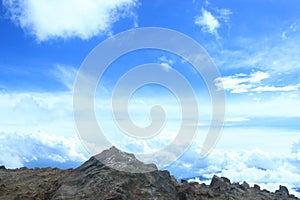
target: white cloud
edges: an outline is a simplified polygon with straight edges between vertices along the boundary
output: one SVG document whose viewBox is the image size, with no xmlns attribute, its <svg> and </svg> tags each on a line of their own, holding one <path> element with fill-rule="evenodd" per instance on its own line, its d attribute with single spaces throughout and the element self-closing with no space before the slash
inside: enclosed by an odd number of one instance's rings
<svg viewBox="0 0 300 200">
<path fill-rule="evenodd" d="M 224 89 L 230 92 L 231 93 L 238 93 L 257 92 L 259 93 L 264 92 L 285 92 L 296 91 L 300 88 L 300 84 L 293 85 L 279 86 L 271 86 L 265 85 L 261 82 L 264 80 L 270 78 L 269 74 L 265 72 L 257 71 L 258 72 L 253 72 L 248 75 L 246 74 L 236 74 L 232 76 L 220 77 L 215 80 L 215 84 L 219 91 Z"/>
<path fill-rule="evenodd" d="M 166 57 L 167 56 L 162 56 L 158 58 L 158 59 L 160 63 L 160 64 L 165 71 L 167 72 L 171 70 L 172 69 L 172 65 L 176 62 L 175 61 L 171 59 Z"/>
<path fill-rule="evenodd" d="M 167 72 L 171 70 L 173 68 L 167 63 L 162 63 L 159 65 L 161 65 L 163 69 Z"/>
<path fill-rule="evenodd" d="M 215 16 L 213 16 L 211 12 L 208 11 L 203 8 L 202 9 L 202 15 L 196 17 L 195 20 L 195 24 L 200 26 L 202 27 L 202 31 L 207 32 L 213 34 L 218 38 L 219 36 L 217 30 L 220 26 L 220 24 L 218 20 Z"/>
<path fill-rule="evenodd" d="M 80 142 L 78 138 L 74 137 L 67 137 L 59 136 L 43 132 L 39 132 L 26 134 L 22 133 L 6 133 L 0 132 L 1 139 L 0 150 L 1 152 L 0 165 L 4 165 L 9 168 L 13 168 L 20 167 L 28 165 L 32 162 L 38 163 L 40 161 L 45 162 L 46 159 L 49 165 L 57 163 L 76 162 L 80 163 L 84 161 L 89 157 L 82 147 Z"/>
<path fill-rule="evenodd" d="M 157 59 L 161 62 L 169 63 L 168 64 L 172 65 L 176 62 L 175 61 L 171 59 L 166 57 L 167 56 L 162 56 Z"/>
<path fill-rule="evenodd" d="M 129 16 L 136 18 L 131 9 L 137 5 L 137 0 L 112 0 L 108 1 L 88 0 L 62 0 L 64 1 L 54 0 L 50 1 L 44 0 L 37 1 L 33 0 L 26 1 L 18 0 L 13 1 L 9 0 L 4 0 L 3 4 L 9 11 L 11 19 L 23 29 L 36 36 L 37 40 L 41 41 L 45 41 L 50 39 L 59 37 L 63 38 L 78 37 L 82 39 L 88 39 L 94 36 L 110 32 L 112 24 L 123 17 Z"/>
<path fill-rule="evenodd" d="M 197 161 L 191 157 L 188 158 L 184 156 L 182 161 L 178 161 L 176 166 L 181 168 L 181 171 L 199 171 L 195 175 L 203 178 L 193 179 L 194 181 L 205 182 L 205 178 L 211 179 L 214 174 L 227 177 L 233 182 L 239 182 L 246 181 L 252 185 L 255 183 L 260 185 L 263 189 L 267 189 L 273 192 L 278 189 L 279 185 L 284 185 L 289 188 L 290 192 L 299 196 L 300 194 L 296 192 L 293 188 L 300 187 L 300 171 L 298 167 L 300 163 L 299 156 L 299 152 L 287 154 L 270 152 L 259 149 L 234 151 L 222 150 L 215 149 L 208 157 L 203 160 L 199 160 Z M 189 153 L 196 155 L 197 152 Z M 205 183 L 209 184 L 210 180 Z"/>
<path fill-rule="evenodd" d="M 1 109 L 0 117 L 1 125 L 0 132 L 13 132 L 26 133 L 35 132 L 39 130 L 44 130 L 45 132 L 49 132 L 58 134 L 62 134 L 65 136 L 70 136 L 76 134 L 74 127 L 73 115 L 72 110 L 72 96 L 71 92 L 40 93 L 29 92 L 11 93 L 5 92 L 0 94 L 0 111 Z"/>
<path fill-rule="evenodd" d="M 265 72 L 257 71 L 258 72 L 253 72 L 249 75 L 245 74 L 236 74 L 232 76 L 221 77 L 216 79 L 215 82 L 216 87 L 220 90 L 224 89 L 230 91 L 230 93 L 243 93 L 251 91 L 252 88 L 260 84 L 262 80 L 269 78 L 269 74 Z"/>
<path fill-rule="evenodd" d="M 217 39 L 220 39 L 219 32 L 218 34 L 218 30 L 221 26 L 221 23 L 223 23 L 229 27 L 230 27 L 229 22 L 229 17 L 232 13 L 232 11 L 231 10 L 222 8 L 223 9 L 216 8 L 212 8 L 210 9 L 214 11 L 214 14 L 211 12 L 203 8 L 202 7 L 201 12 L 202 12 L 200 16 L 196 16 L 195 19 L 195 24 L 202 27 L 201 31 L 206 32 L 215 35 Z M 209 3 L 207 3 L 206 6 L 209 7 Z"/>
</svg>

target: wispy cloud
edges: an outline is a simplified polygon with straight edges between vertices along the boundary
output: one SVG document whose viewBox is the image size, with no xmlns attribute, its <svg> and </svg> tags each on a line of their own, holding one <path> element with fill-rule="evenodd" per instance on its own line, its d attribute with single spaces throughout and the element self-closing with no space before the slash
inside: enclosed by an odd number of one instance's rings
<svg viewBox="0 0 300 200">
<path fill-rule="evenodd" d="M 227 76 L 218 78 L 215 80 L 215 84 L 218 89 L 221 90 L 225 89 L 231 93 L 238 93 L 257 92 L 259 93 L 264 92 L 285 92 L 296 91 L 300 88 L 300 84 L 281 86 L 266 85 L 261 82 L 271 77 L 270 76 L 269 74 L 265 72 L 257 71 L 258 72 L 253 72 L 247 75 L 247 74 L 242 73 L 233 75 L 234 76 Z"/>
<path fill-rule="evenodd" d="M 82 39 L 88 39 L 94 36 L 101 34 L 109 33 L 112 24 L 123 17 L 130 16 L 135 19 L 132 9 L 137 5 L 137 0 L 120 0 L 104 1 L 90 0 L 86 1 L 84 0 L 44 1 L 36 1 L 32 0 L 28 1 L 16 0 L 17 1 L 4 0 L 3 4 L 7 9 L 10 15 L 10 17 L 15 23 L 28 32 L 36 37 L 38 41 L 45 41 L 50 39 L 59 37 L 62 38 L 78 37 Z"/>
<path fill-rule="evenodd" d="M 259 69 L 265 71 L 274 71 L 283 73 L 288 72 L 293 72 L 300 68 L 300 59 L 297 53 L 300 49 L 298 43 L 300 37 L 294 37 L 283 40 L 282 41 L 281 36 L 275 37 L 270 36 L 263 41 L 259 42 L 255 39 L 243 38 L 237 38 L 232 44 L 234 47 L 230 49 L 215 49 L 214 52 L 218 53 L 213 56 L 215 62 L 218 67 L 225 69 L 248 69 L 254 68 Z"/>
<path fill-rule="evenodd" d="M 298 85 L 289 85 L 281 87 L 271 86 L 262 86 L 255 88 L 252 89 L 252 91 L 259 92 L 281 92 L 296 91 L 300 88 L 300 84 L 296 84 Z"/>
<path fill-rule="evenodd" d="M 218 17 L 219 18 L 224 20 L 224 22 L 228 23 L 229 21 L 229 16 L 233 14 L 231 10 L 223 8 L 221 9 L 216 9 L 217 13 L 219 14 Z"/>
<path fill-rule="evenodd" d="M 286 29 L 282 32 L 281 36 L 283 39 L 287 39 L 288 38 L 292 35 L 296 33 L 299 28 L 299 27 L 298 23 L 294 22 L 295 23 L 290 24 L 288 28 L 284 28 Z"/>
<path fill-rule="evenodd" d="M 61 82 L 63 84 L 71 91 L 72 91 L 75 79 L 77 75 L 77 69 L 74 68 L 74 67 L 57 64 L 55 66 L 55 70 L 53 70 L 53 74 L 57 80 Z"/>
<path fill-rule="evenodd" d="M 223 89 L 230 91 L 230 93 L 243 93 L 251 91 L 255 86 L 259 86 L 262 80 L 263 80 L 269 77 L 268 73 L 263 72 L 259 71 L 258 72 L 254 72 L 248 75 L 243 73 L 239 74 L 236 74 L 232 76 L 220 77 L 215 80 L 215 84 L 219 90 Z"/>
</svg>

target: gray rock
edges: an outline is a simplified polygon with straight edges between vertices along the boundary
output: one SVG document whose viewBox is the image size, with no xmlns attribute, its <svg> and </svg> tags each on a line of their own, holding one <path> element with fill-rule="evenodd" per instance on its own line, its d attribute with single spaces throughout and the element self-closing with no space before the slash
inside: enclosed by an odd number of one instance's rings
<svg viewBox="0 0 300 200">
<path fill-rule="evenodd" d="M 249 189 L 250 189 L 250 185 L 246 182 L 244 181 L 241 185 L 240 183 L 240 188 L 245 191 Z"/>
<path fill-rule="evenodd" d="M 210 186 L 211 189 L 216 189 L 222 191 L 226 190 L 230 184 L 230 180 L 229 183 L 224 181 L 224 179 L 222 178 L 217 177 L 219 176 L 214 175 L 211 181 Z"/>
<path fill-rule="evenodd" d="M 287 188 L 284 186 L 280 185 L 279 188 L 279 190 L 277 190 L 276 189 L 275 194 L 285 197 L 288 197 L 289 196 L 289 192 Z"/>
<path fill-rule="evenodd" d="M 253 188 L 256 190 L 260 190 L 260 186 L 256 184 L 254 184 Z"/>
</svg>

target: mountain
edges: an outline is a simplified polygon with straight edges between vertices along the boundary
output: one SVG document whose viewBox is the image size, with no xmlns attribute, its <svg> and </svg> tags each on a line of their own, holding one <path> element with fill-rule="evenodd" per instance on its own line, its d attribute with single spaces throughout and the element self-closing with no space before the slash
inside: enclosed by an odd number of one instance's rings
<svg viewBox="0 0 300 200">
<path fill-rule="evenodd" d="M 290 194 L 286 187 L 280 186 L 278 190 L 273 193 L 266 190 L 261 190 L 258 185 L 251 187 L 245 182 L 241 184 L 237 183 L 231 183 L 228 178 L 214 176 L 211 181 L 210 185 L 201 184 L 194 182 L 189 182 L 182 180 L 181 184 L 167 171 L 158 170 L 154 164 L 146 164 L 136 159 L 134 155 L 123 152 L 113 147 L 99 154 L 92 157 L 78 168 L 63 170 L 56 168 L 38 168 L 30 169 L 26 168 L 12 169 L 6 169 L 4 166 L 0 167 L 0 199 L 7 200 L 13 199 L 17 200 L 30 199 L 92 199 L 115 200 L 130 199 L 153 199 L 170 200 L 174 199 L 179 200 L 208 199 L 299 199 Z"/>
</svg>

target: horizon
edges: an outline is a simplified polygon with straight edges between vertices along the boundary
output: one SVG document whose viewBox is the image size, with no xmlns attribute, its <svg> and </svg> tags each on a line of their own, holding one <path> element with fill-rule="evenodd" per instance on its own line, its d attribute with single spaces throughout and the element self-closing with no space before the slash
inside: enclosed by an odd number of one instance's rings
<svg viewBox="0 0 300 200">
<path fill-rule="evenodd" d="M 245 181 L 258 184 L 273 192 L 280 185 L 285 185 L 295 196 L 300 196 L 300 98 L 299 94 L 300 82 L 300 14 L 297 9 L 300 5 L 299 1 L 243 1 L 239 2 L 203 1 L 192 0 L 175 2 L 155 0 L 151 2 L 144 0 L 118 0 L 104 3 L 100 1 L 82 1 L 46 2 L 2 0 L 0 7 L 0 121 L 1 125 L 0 132 L 0 164 L 8 168 L 31 167 L 57 167 L 62 168 L 77 167 L 90 157 L 92 152 L 99 152 L 105 147 L 83 141 L 88 138 L 93 141 L 93 132 L 86 138 L 80 132 L 74 118 L 74 100 L 75 84 L 85 63 L 93 50 L 105 41 L 112 40 L 125 31 L 131 30 L 136 31 L 149 27 L 171 30 L 189 37 L 202 46 L 221 75 L 210 84 L 216 88 L 212 92 L 205 79 L 193 65 L 177 54 L 157 49 L 145 49 L 133 51 L 120 56 L 107 68 L 95 90 L 95 116 L 108 141 L 121 150 L 135 154 L 152 153 L 163 149 L 174 140 L 182 122 L 181 115 L 184 107 L 191 113 L 196 112 L 199 119 L 196 124 L 190 124 L 182 130 L 189 133 L 191 127 L 197 129 L 197 133 L 188 149 L 184 149 L 179 156 L 162 169 L 167 169 L 178 178 L 201 177 L 204 182 L 213 175 L 224 176 L 235 182 Z M 135 67 L 149 63 L 162 67 L 160 77 L 169 83 L 178 81 L 169 76 L 173 70 L 183 75 L 188 81 L 198 103 L 197 112 L 193 106 L 180 107 L 179 102 L 180 98 L 167 88 L 154 83 L 141 87 L 131 94 L 128 108 L 130 119 L 121 119 L 125 124 L 129 120 L 138 126 L 145 127 L 151 124 L 150 109 L 156 105 L 161 105 L 165 109 L 166 119 L 163 130 L 149 139 L 131 138 L 131 134 L 125 134 L 116 126 L 111 102 L 115 87 L 128 71 Z M 214 115 L 212 99 L 213 92 L 225 92 L 226 97 L 225 116 L 222 133 L 212 151 L 204 159 L 199 156 Z M 142 82 L 153 75 L 147 74 L 133 80 Z M 179 87 L 182 96 L 188 93 L 185 86 Z M 131 84 L 122 85 L 121 91 L 127 91 Z M 189 102 L 190 96 L 186 95 L 184 101 Z M 177 144 L 178 149 L 184 144 Z"/>
</svg>

